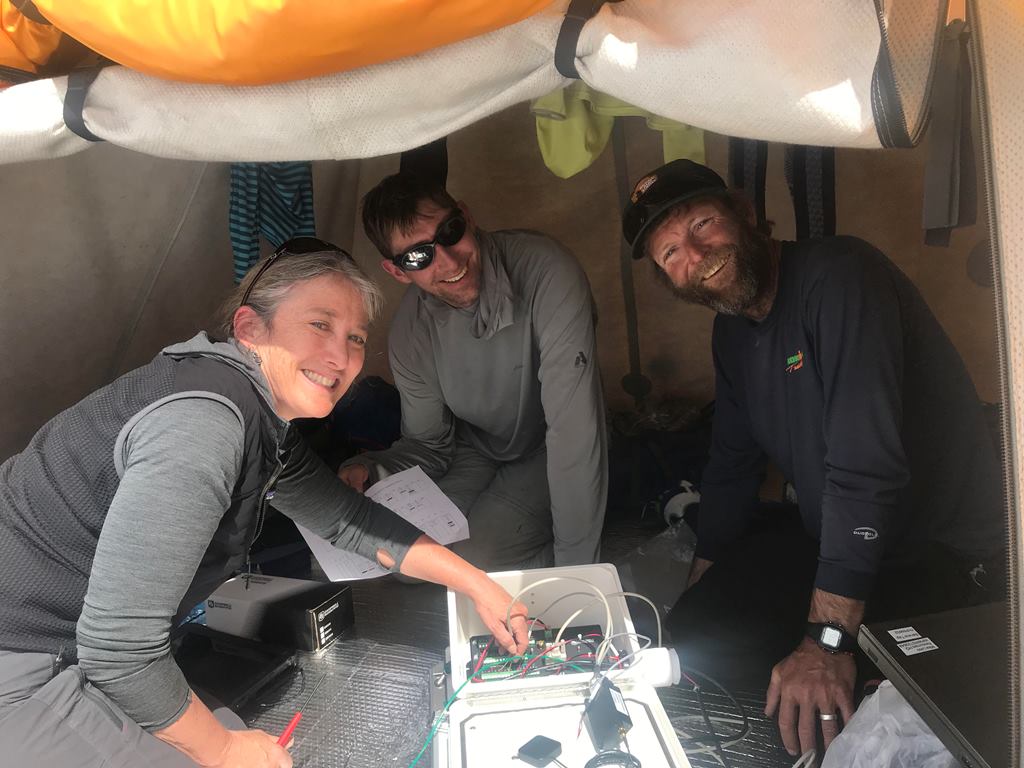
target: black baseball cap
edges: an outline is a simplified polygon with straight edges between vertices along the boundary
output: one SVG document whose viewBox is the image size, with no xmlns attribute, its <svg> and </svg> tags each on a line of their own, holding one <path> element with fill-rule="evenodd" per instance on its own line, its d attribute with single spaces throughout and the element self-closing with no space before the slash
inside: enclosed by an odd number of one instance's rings
<svg viewBox="0 0 1024 768">
<path fill-rule="evenodd" d="M 622 216 L 624 238 L 633 248 L 633 259 L 643 258 L 644 233 L 658 216 L 679 202 L 702 196 L 724 196 L 728 191 L 726 184 L 716 172 L 705 166 L 686 159 L 672 161 L 645 175 L 636 183 Z"/>
</svg>

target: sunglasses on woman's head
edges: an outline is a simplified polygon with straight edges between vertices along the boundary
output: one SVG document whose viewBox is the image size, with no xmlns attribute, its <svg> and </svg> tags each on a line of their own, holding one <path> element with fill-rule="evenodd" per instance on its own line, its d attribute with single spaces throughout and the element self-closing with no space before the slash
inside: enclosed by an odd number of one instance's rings
<svg viewBox="0 0 1024 768">
<path fill-rule="evenodd" d="M 437 228 L 433 240 L 415 245 L 401 253 L 392 257 L 394 265 L 404 271 L 415 271 L 427 268 L 433 261 L 435 254 L 436 246 L 450 247 L 462 240 L 466 233 L 467 223 L 465 218 L 461 211 L 455 210 Z"/>
<path fill-rule="evenodd" d="M 322 252 L 332 252 L 337 253 L 347 259 L 352 260 L 351 255 L 346 251 L 333 244 L 315 237 L 307 236 L 301 236 L 287 240 L 274 251 L 263 263 L 250 282 L 239 305 L 244 306 L 248 301 L 254 287 L 260 278 L 271 265 L 280 258 L 291 255 L 299 255 Z"/>
</svg>

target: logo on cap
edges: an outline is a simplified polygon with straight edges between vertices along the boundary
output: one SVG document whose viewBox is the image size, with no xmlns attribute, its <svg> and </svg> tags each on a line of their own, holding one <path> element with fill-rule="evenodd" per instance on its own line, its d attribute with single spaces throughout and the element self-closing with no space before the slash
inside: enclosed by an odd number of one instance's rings
<svg viewBox="0 0 1024 768">
<path fill-rule="evenodd" d="M 637 203 L 639 199 L 657 180 L 657 174 L 650 174 L 637 182 L 631 195 L 631 200 L 633 204 Z"/>
</svg>

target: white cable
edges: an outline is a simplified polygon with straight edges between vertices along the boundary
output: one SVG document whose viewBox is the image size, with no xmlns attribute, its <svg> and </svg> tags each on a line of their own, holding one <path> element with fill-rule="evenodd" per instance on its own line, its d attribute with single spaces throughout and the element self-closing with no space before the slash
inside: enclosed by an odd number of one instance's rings
<svg viewBox="0 0 1024 768">
<path fill-rule="evenodd" d="M 657 646 L 660 647 L 663 645 L 663 639 L 661 619 L 658 609 L 652 601 L 643 595 L 633 592 L 627 592 L 606 593 L 604 597 L 623 596 L 628 596 L 637 598 L 646 602 L 651 608 L 655 616 L 658 630 L 657 641 Z"/>
<path fill-rule="evenodd" d="M 639 648 L 635 651 L 619 660 L 619 661 L 634 656 L 639 650 L 643 650 L 651 646 L 651 640 L 649 637 L 629 632 L 624 632 L 611 635 L 605 638 L 598 647 L 595 660 L 595 666 L 599 668 L 600 664 L 603 660 L 609 648 L 612 647 L 612 642 L 615 638 L 622 637 L 630 637 L 635 638 L 639 641 L 646 641 L 647 645 Z"/>
<path fill-rule="evenodd" d="M 561 640 L 564 633 L 572 621 L 585 610 L 589 605 L 588 605 L 581 608 L 569 616 L 560 628 L 554 639 L 554 644 L 558 644 Z M 593 604 L 593 600 L 590 604 Z"/>
<path fill-rule="evenodd" d="M 606 618 L 605 632 L 609 633 L 613 631 L 612 622 L 612 614 L 610 606 L 607 599 L 604 595 L 598 588 L 583 579 L 575 577 L 557 576 L 543 578 L 524 587 L 513 596 L 506 613 L 505 625 L 509 626 L 512 607 L 521 595 L 532 589 L 543 584 L 559 581 L 571 581 L 580 583 L 585 585 L 604 603 Z"/>
<path fill-rule="evenodd" d="M 534 622 L 538 621 L 543 616 L 549 613 L 556 605 L 564 600 L 575 596 L 592 597 L 590 593 L 578 591 L 576 592 L 569 592 L 562 595 L 557 598 L 542 611 L 537 613 L 537 618 L 534 619 Z M 592 600 L 585 607 L 594 604 L 598 600 Z"/>
<path fill-rule="evenodd" d="M 813 768 L 816 760 L 816 749 L 811 749 L 801 755 L 793 765 L 792 768 Z"/>
<path fill-rule="evenodd" d="M 719 747 L 714 744 L 708 744 L 700 747 L 686 749 L 687 754 L 696 753 L 715 753 Z M 743 741 L 745 738 L 736 738 L 721 742 L 721 746 L 723 749 L 731 747 Z M 679 728 L 675 728 L 676 735 L 681 739 L 691 739 L 695 738 L 691 733 Z M 726 722 L 715 718 L 711 718 L 713 723 Z M 735 721 L 738 723 L 742 721 Z"/>
<path fill-rule="evenodd" d="M 621 666 L 624 662 L 635 657 L 641 652 L 651 647 L 652 643 L 651 639 L 646 636 L 633 633 L 621 633 L 612 637 L 617 637 L 625 635 L 633 636 L 639 641 L 646 641 L 646 645 L 641 646 L 632 652 L 619 658 L 609 669 L 605 671 L 605 675 L 611 673 L 616 667 L 620 667 L 620 672 L 626 668 Z"/>
<path fill-rule="evenodd" d="M 694 749 L 686 749 L 685 754 L 689 757 L 693 755 L 698 755 L 705 754 L 713 757 L 722 768 L 726 768 L 726 764 L 718 753 L 718 748 L 714 746 L 707 746 Z M 725 746 L 723 743 L 723 749 Z"/>
<path fill-rule="evenodd" d="M 574 613 L 563 623 L 556 636 L 555 643 L 561 640 L 564 633 L 573 620 L 588 607 L 599 600 L 604 603 L 608 622 L 606 632 L 613 632 L 610 607 L 606 598 L 618 596 L 635 597 L 647 603 L 651 608 L 656 620 L 658 633 L 656 642 L 659 647 L 663 645 L 663 632 L 660 614 L 655 604 L 647 597 L 639 593 L 622 591 L 609 593 L 601 593 L 590 583 L 574 577 L 550 577 L 533 583 L 522 590 L 513 598 L 513 602 L 526 591 L 540 584 L 553 580 L 567 580 L 578 581 L 587 585 L 597 595 L 598 600 L 592 600 Z M 537 614 L 541 619 L 556 605 L 564 599 L 574 596 L 586 595 L 582 592 L 570 592 L 558 597 L 542 611 Z M 506 620 L 507 624 L 511 609 L 511 604 Z M 533 622 L 529 628 L 532 632 Z M 603 661 L 602 654 L 599 661 Z"/>
<path fill-rule="evenodd" d="M 709 755 L 714 758 L 724 768 L 725 764 L 721 757 L 717 754 L 719 746 L 712 744 L 703 746 L 686 748 L 685 752 L 688 757 L 695 755 Z M 691 740 L 695 738 L 692 733 L 681 728 L 673 722 L 673 728 L 676 736 L 681 740 Z M 720 745 L 722 749 L 726 748 L 743 739 L 736 739 L 728 742 L 724 742 Z M 703 722 L 702 716 L 686 716 L 680 719 L 694 718 Z M 711 718 L 714 723 L 716 718 Z"/>
<path fill-rule="evenodd" d="M 663 634 L 660 614 L 652 601 L 646 597 L 638 593 L 621 591 L 622 592 L 603 593 L 605 599 L 618 596 L 627 596 L 639 598 L 648 604 L 651 608 L 655 616 L 658 631 L 657 640 L 658 647 L 663 646 Z M 571 617 L 562 627 L 562 632 L 566 628 L 571 620 L 581 612 L 597 601 L 592 600 Z M 547 608 L 549 610 L 563 598 L 559 598 Z M 562 597 L 574 595 L 585 594 L 583 593 L 570 593 Z M 625 623 L 622 630 L 626 630 Z"/>
</svg>

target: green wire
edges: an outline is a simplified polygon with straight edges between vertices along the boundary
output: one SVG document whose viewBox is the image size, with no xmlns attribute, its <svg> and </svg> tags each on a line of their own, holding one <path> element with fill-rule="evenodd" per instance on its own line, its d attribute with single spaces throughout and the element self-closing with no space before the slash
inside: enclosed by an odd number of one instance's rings
<svg viewBox="0 0 1024 768">
<path fill-rule="evenodd" d="M 473 679 L 469 677 L 454 692 L 445 704 L 421 749 L 408 768 L 414 768 L 419 762 L 428 746 L 430 745 L 448 710 L 466 685 Z M 495 666 L 499 666 L 508 662 L 505 660 L 484 664 L 477 672 L 477 674 L 490 668 Z M 516 659 L 523 657 L 512 657 Z"/>
<path fill-rule="evenodd" d="M 431 743 L 449 708 L 454 702 L 461 691 L 473 678 L 467 678 L 452 695 L 445 704 L 443 710 L 438 716 L 426 740 L 421 749 L 408 768 L 414 768 L 419 762 L 427 748 Z"/>
<path fill-rule="evenodd" d="M 441 712 L 438 716 L 421 749 L 408 768 L 414 768 L 419 762 L 428 747 L 431 743 L 445 716 L 450 707 L 455 701 L 462 690 L 473 678 L 467 678 L 454 692 L 445 704 Z M 500 666 L 509 662 L 509 659 L 485 664 L 477 671 L 477 674 L 495 666 Z M 581 672 L 587 671 L 574 664 L 569 664 L 570 667 Z M 528 657 L 523 656 L 519 657 L 511 657 L 511 660 L 524 660 L 529 661 Z M 510 677 L 518 676 L 518 671 Z"/>
</svg>

